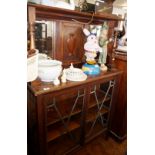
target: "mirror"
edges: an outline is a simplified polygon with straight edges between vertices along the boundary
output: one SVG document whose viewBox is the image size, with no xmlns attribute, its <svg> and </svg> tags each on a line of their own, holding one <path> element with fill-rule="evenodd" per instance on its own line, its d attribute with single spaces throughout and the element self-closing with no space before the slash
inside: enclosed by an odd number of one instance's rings
<svg viewBox="0 0 155 155">
<path fill-rule="evenodd" d="M 36 21 L 35 23 L 35 27 L 34 32 L 35 30 L 34 34 L 35 32 L 35 48 L 39 50 L 39 53 L 44 53 L 51 57 L 53 57 L 53 40 L 54 36 L 53 38 L 54 22 L 52 21 L 48 21 L 43 20 L 39 21 Z"/>
<path fill-rule="evenodd" d="M 35 43 L 36 47 L 39 51 L 40 53 L 44 53 L 51 57 L 53 57 L 53 50 L 52 46 L 53 48 L 52 44 L 53 45 L 52 41 L 53 35 L 53 22 L 51 21 L 45 21 L 41 20 L 43 21 L 36 21 L 35 24 Z"/>
</svg>

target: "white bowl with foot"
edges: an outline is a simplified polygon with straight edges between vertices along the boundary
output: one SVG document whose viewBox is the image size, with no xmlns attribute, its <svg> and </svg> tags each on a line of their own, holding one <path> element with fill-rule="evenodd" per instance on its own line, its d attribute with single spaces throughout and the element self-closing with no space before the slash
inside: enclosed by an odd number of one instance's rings
<svg viewBox="0 0 155 155">
<path fill-rule="evenodd" d="M 41 80 L 41 81 L 45 82 L 49 82 L 53 81 L 60 76 L 60 75 L 62 71 L 62 62 L 57 60 L 54 60 L 46 59 L 44 60 L 40 60 L 38 64 L 38 76 Z"/>
</svg>

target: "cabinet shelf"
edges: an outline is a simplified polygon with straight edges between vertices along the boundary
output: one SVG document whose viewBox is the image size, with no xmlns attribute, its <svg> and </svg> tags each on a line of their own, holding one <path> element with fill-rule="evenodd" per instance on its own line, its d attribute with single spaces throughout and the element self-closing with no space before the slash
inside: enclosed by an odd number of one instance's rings
<svg viewBox="0 0 155 155">
<path fill-rule="evenodd" d="M 63 100 L 63 103 L 60 99 L 57 103 L 57 107 L 62 117 L 61 116 L 61 120 L 62 118 L 63 120 L 68 118 L 70 114 L 71 117 L 76 115 L 80 113 L 82 108 L 82 98 L 80 98 L 77 102 L 76 106 L 71 115 L 71 110 L 75 101 L 76 97 L 71 97 L 73 98 L 70 98 Z M 56 123 L 60 121 L 60 118 L 56 110 L 54 108 L 50 108 L 47 113 L 47 126 L 49 126 Z"/>
<path fill-rule="evenodd" d="M 97 115 L 99 114 L 98 109 L 97 107 L 92 107 L 94 108 L 89 109 L 86 117 L 86 122 L 90 122 L 94 121 Z M 109 111 L 107 109 L 103 108 L 100 110 L 100 113 L 103 117 L 103 115 L 108 113 Z"/>
<path fill-rule="evenodd" d="M 81 146 L 78 143 L 80 135 L 79 133 L 80 133 L 79 129 L 77 129 L 73 132 L 75 133 L 74 136 L 74 140 L 70 140 L 72 139 L 68 138 L 68 135 L 64 135 L 58 138 L 53 141 L 50 141 L 48 144 L 48 154 L 51 155 L 60 155 L 64 154 L 64 151 L 67 155 L 67 152 L 72 152 L 70 151 L 78 148 Z M 61 147 L 60 149 L 60 145 L 57 144 L 61 144 Z"/>
<path fill-rule="evenodd" d="M 99 89 L 96 90 L 96 91 L 99 104 L 102 102 L 105 96 L 105 92 Z M 88 104 L 88 109 L 92 108 L 92 107 L 96 106 L 97 103 L 96 102 L 95 96 L 93 95 L 91 95 L 90 98 L 90 102 Z M 109 96 L 107 96 L 105 100 L 105 102 L 106 102 L 110 101 L 111 97 Z"/>
<path fill-rule="evenodd" d="M 96 137 L 100 135 L 106 131 L 107 129 L 107 128 L 106 124 L 104 128 L 101 124 L 102 123 L 96 123 L 95 128 L 92 130 L 91 135 L 90 137 L 90 135 L 86 135 L 86 143 L 90 141 Z M 86 122 L 86 126 L 85 131 L 89 132 L 90 128 L 91 128 L 92 124 L 91 122 L 87 123 Z"/>
<path fill-rule="evenodd" d="M 52 126 L 48 127 L 47 140 L 47 142 L 49 142 L 55 139 L 56 139 L 61 136 L 67 133 L 65 130 L 65 128 L 61 122 L 61 124 L 59 123 L 57 124 L 55 125 L 57 126 Z M 77 120 L 75 121 L 76 120 L 72 121 L 69 123 L 67 130 L 68 128 L 68 132 L 70 132 L 80 127 L 80 124 Z"/>
<path fill-rule="evenodd" d="M 71 117 L 78 114 L 82 112 L 83 97 L 80 97 L 77 102 L 77 104 L 72 114 L 70 114 L 74 101 L 75 103 L 76 97 L 77 96 L 63 100 L 63 104 L 60 99 L 60 102 L 59 100 L 57 105 L 61 104 L 61 108 L 57 107 L 60 109 L 61 116 L 62 114 L 62 119 L 64 119 L 68 118 L 69 115 L 71 115 Z M 51 125 L 60 121 L 60 119 L 57 112 L 53 108 L 49 108 L 47 112 L 47 126 Z M 95 101 L 95 96 L 93 95 L 90 96 L 90 101 L 88 105 L 88 109 L 92 108 L 96 106 L 97 106 L 96 99 Z M 97 97 L 100 105 L 101 101 L 102 102 L 105 95 L 106 94 L 102 91 L 98 89 L 97 91 L 96 89 Z M 110 101 L 110 97 L 107 97 L 105 101 L 107 102 Z"/>
<path fill-rule="evenodd" d="M 49 126 L 56 123 L 60 121 L 60 118 L 59 118 L 55 116 L 55 119 L 53 116 L 55 115 L 50 114 L 52 115 L 49 116 L 48 114 L 48 121 L 47 126 Z M 71 115 L 71 117 L 75 115 L 80 113 L 81 111 L 82 110 L 78 109 Z M 63 119 L 63 120 L 68 118 L 68 114 L 67 114 L 61 118 Z"/>
</svg>

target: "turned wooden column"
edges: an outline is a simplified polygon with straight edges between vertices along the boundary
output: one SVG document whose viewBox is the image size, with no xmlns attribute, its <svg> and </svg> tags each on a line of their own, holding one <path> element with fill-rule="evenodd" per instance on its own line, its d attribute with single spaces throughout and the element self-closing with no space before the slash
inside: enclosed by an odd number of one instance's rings
<svg viewBox="0 0 155 155">
<path fill-rule="evenodd" d="M 28 51 L 28 56 L 29 56 L 35 53 L 35 22 L 36 18 L 35 13 L 35 8 L 33 7 L 28 7 L 28 27 L 29 25 L 28 30 L 29 34 L 27 35 L 30 35 L 30 49 Z"/>
<path fill-rule="evenodd" d="M 115 60 L 114 56 L 115 50 L 117 46 L 116 41 L 117 41 L 117 37 L 114 31 L 114 28 L 117 26 L 118 22 L 116 21 L 109 21 L 108 24 L 109 28 L 108 35 L 109 40 L 111 37 L 112 42 L 111 40 L 108 44 L 108 53 L 107 66 L 110 68 L 114 68 L 115 67 L 114 60 Z"/>
</svg>

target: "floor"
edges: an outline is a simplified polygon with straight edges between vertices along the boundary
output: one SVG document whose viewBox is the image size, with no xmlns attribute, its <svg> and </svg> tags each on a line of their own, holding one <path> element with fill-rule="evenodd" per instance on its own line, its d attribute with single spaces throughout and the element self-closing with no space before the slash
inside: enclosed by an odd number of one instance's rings
<svg viewBox="0 0 155 155">
<path fill-rule="evenodd" d="M 125 140 L 121 142 L 116 141 L 114 138 L 110 137 L 106 140 L 104 139 L 106 138 L 99 136 L 101 137 L 96 138 L 96 139 L 89 143 L 82 149 L 75 153 L 73 154 L 76 155 L 126 155 L 127 145 L 127 140 Z"/>
</svg>

